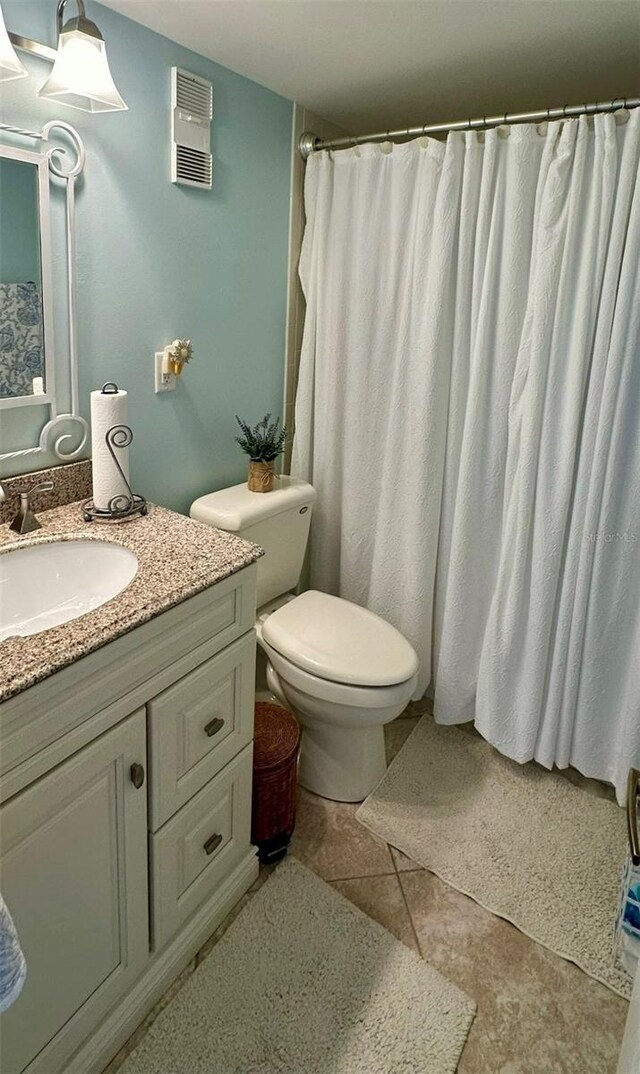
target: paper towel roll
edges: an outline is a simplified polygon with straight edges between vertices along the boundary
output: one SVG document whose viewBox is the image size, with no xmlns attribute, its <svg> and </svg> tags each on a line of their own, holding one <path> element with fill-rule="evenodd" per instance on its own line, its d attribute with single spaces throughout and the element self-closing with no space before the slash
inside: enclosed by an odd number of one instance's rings
<svg viewBox="0 0 640 1074">
<path fill-rule="evenodd" d="M 124 389 L 115 391 L 94 391 L 90 393 L 91 413 L 93 504 L 100 509 L 107 509 L 111 500 L 117 496 L 128 496 L 128 490 L 115 464 L 107 444 L 106 437 L 108 430 L 115 426 L 126 424 L 127 416 L 127 393 Z M 119 463 L 128 481 L 129 477 L 129 468 L 128 447 L 114 448 Z"/>
</svg>

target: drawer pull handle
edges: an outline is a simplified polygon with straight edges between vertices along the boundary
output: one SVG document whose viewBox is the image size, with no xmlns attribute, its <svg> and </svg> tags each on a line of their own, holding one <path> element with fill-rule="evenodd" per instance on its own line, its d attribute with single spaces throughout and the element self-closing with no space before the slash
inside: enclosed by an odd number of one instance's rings
<svg viewBox="0 0 640 1074">
<path fill-rule="evenodd" d="M 224 725 L 224 720 L 219 718 L 215 718 L 205 725 L 204 730 L 206 735 L 211 738 L 221 730 Z"/>
<path fill-rule="evenodd" d="M 131 780 L 135 788 L 139 789 L 143 786 L 145 777 L 145 771 L 143 765 L 139 763 L 132 763 L 130 770 L 130 774 Z"/>
<path fill-rule="evenodd" d="M 208 856 L 209 855 L 212 854 L 218 847 L 222 841 L 223 837 L 222 834 L 216 833 L 209 838 L 205 843 L 203 848 Z"/>
</svg>

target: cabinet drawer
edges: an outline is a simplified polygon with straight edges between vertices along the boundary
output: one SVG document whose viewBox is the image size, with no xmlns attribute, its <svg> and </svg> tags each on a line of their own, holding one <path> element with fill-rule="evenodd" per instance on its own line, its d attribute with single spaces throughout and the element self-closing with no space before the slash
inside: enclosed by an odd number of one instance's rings
<svg viewBox="0 0 640 1074">
<path fill-rule="evenodd" d="M 251 743 L 150 839 L 153 901 L 152 912 L 152 934 L 154 950 L 159 950 L 239 864 L 250 849 L 252 763 L 253 747 Z"/>
<path fill-rule="evenodd" d="M 239 752 L 252 739 L 255 671 L 255 633 L 251 632 L 188 674 L 148 703 L 148 721 L 151 775 L 151 830 L 156 831 Z"/>
</svg>

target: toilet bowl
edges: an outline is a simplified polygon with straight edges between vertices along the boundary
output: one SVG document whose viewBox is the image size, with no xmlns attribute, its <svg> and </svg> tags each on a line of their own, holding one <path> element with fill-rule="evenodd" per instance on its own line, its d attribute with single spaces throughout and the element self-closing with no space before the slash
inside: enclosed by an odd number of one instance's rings
<svg viewBox="0 0 640 1074">
<path fill-rule="evenodd" d="M 370 793 L 386 772 L 384 725 L 402 713 L 416 687 L 418 662 L 414 650 L 398 631 L 375 614 L 343 599 L 308 590 L 257 623 L 258 640 L 268 659 L 267 682 L 274 695 L 297 714 L 303 728 L 299 767 L 299 783 L 308 789 L 330 799 L 349 802 L 360 801 Z"/>
<path fill-rule="evenodd" d="M 298 781 L 309 790 L 333 800 L 359 801 L 366 797 L 385 773 L 384 725 L 401 713 L 416 689 L 418 660 L 412 646 L 393 626 L 371 611 L 336 596 L 311 590 L 295 596 L 304 558 L 315 491 L 308 483 L 286 477 L 277 478 L 275 490 L 267 494 L 251 493 L 244 484 L 205 495 L 192 503 L 191 516 L 199 521 L 237 534 L 263 547 L 265 554 L 257 563 L 257 640 L 267 659 L 267 686 L 279 701 L 296 713 L 303 728 Z"/>
</svg>

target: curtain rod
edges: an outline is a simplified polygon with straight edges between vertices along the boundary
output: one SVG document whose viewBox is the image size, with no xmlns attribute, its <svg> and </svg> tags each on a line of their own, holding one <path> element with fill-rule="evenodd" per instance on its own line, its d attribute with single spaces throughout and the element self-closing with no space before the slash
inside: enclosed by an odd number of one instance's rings
<svg viewBox="0 0 640 1074">
<path fill-rule="evenodd" d="M 507 113 L 495 116 L 392 130 L 365 135 L 354 136 L 324 141 L 311 132 L 304 132 L 299 139 L 298 150 L 305 161 L 313 151 L 344 148 L 368 142 L 377 142 L 398 139 L 418 137 L 422 135 L 459 130 L 482 130 L 499 125 L 535 122 L 608 112 L 624 108 L 640 107 L 640 97 L 618 98 L 604 102 L 550 108 L 524 113 Z"/>
</svg>

